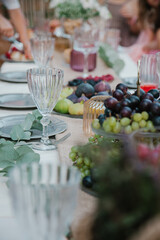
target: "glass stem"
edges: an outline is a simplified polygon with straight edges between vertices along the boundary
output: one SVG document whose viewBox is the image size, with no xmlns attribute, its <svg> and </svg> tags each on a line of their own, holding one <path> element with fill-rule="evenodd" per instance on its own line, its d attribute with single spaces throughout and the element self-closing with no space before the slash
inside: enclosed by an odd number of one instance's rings
<svg viewBox="0 0 160 240">
<path fill-rule="evenodd" d="M 88 58 L 89 54 L 85 52 L 84 55 L 84 64 L 83 73 L 83 77 L 87 77 L 88 75 Z"/>
<path fill-rule="evenodd" d="M 50 121 L 50 118 L 46 115 L 42 117 L 44 118 L 41 119 L 41 123 L 43 128 L 41 141 L 42 143 L 47 145 L 49 141 L 48 134 L 48 125 Z"/>
</svg>

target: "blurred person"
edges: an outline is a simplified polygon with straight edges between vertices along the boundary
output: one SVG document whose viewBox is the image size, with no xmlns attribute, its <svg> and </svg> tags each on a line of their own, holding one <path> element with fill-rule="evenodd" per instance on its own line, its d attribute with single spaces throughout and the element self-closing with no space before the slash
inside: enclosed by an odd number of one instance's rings
<svg viewBox="0 0 160 240">
<path fill-rule="evenodd" d="M 27 34 L 27 30 L 25 18 L 21 10 L 18 0 L 0 0 L 1 3 L 7 8 L 11 21 L 11 22 L 7 19 L 1 14 L 0 15 L 0 35 L 8 37 L 12 37 L 14 34 L 14 30 L 13 25 L 19 34 L 20 41 L 23 43 L 24 49 L 25 54 L 27 58 L 31 59 L 32 58 L 31 53 L 31 51 L 29 39 Z"/>
</svg>

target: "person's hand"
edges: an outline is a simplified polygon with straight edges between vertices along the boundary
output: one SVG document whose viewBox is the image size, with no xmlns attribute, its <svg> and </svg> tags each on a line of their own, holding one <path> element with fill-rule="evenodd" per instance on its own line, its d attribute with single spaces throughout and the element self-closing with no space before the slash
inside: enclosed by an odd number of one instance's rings
<svg viewBox="0 0 160 240">
<path fill-rule="evenodd" d="M 32 59 L 31 49 L 30 42 L 29 41 L 25 42 L 22 41 L 24 48 L 24 52 L 27 59 Z"/>
<path fill-rule="evenodd" d="M 55 29 L 60 26 L 60 21 L 56 19 L 52 19 L 54 20 L 51 20 L 49 24 L 50 30 L 50 32 L 54 32 Z"/>
<path fill-rule="evenodd" d="M 124 5 L 120 10 L 120 13 L 124 18 L 131 19 L 136 16 L 138 15 L 138 11 L 137 2 L 135 1 L 131 1 L 125 4 Z"/>
<path fill-rule="evenodd" d="M 10 22 L 9 20 L 8 20 L 0 14 L 0 35 L 2 35 L 9 38 L 10 36 L 11 38 L 14 34 L 14 30 L 13 27 Z"/>
</svg>

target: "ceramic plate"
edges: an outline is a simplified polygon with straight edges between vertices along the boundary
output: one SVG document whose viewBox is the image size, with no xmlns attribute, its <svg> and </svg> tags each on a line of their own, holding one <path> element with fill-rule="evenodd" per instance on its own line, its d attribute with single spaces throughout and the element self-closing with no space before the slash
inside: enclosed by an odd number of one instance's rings
<svg viewBox="0 0 160 240">
<path fill-rule="evenodd" d="M 7 62 L 21 63 L 32 63 L 35 61 L 31 60 L 15 60 L 7 58 L 3 53 L 0 57 L 1 60 Z"/>
<path fill-rule="evenodd" d="M 13 126 L 21 124 L 24 120 L 26 116 L 27 115 L 12 115 L 8 116 L 2 117 L 0 119 L 0 135 L 1 137 L 10 138 L 10 133 Z M 48 127 L 49 136 L 52 136 L 60 133 L 65 131 L 67 128 L 67 124 L 63 121 L 58 119 L 53 116 L 51 118 L 51 122 Z M 42 131 L 36 129 L 32 129 L 31 132 L 32 132 L 31 137 L 31 139 L 36 139 L 41 138 L 42 134 Z"/>
<path fill-rule="evenodd" d="M 0 95 L 0 106 L 1 108 L 18 109 L 23 109 L 21 110 L 27 109 L 36 108 L 36 107 L 30 95 L 31 94 L 2 94 L 4 95 Z"/>
<path fill-rule="evenodd" d="M 15 72 L 10 72 L 0 73 L 0 80 L 13 83 L 27 83 L 26 75 L 26 71 L 13 71 Z"/>
</svg>

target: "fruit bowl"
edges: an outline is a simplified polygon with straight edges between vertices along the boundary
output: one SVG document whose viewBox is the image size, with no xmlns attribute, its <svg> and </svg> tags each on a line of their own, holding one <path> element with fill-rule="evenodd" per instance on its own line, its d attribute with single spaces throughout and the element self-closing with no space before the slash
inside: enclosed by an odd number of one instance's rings
<svg viewBox="0 0 160 240">
<path fill-rule="evenodd" d="M 105 132 L 103 128 L 101 128 L 97 129 L 92 126 L 92 131 L 96 134 L 107 138 L 120 140 L 124 139 L 127 135 L 128 136 L 127 134 L 123 133 L 109 133 Z"/>
</svg>

